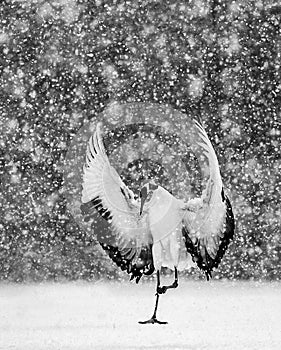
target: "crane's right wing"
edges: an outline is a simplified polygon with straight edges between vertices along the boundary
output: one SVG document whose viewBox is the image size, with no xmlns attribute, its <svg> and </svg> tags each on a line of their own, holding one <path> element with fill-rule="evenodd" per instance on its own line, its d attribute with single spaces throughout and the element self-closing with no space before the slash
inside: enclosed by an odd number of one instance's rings
<svg viewBox="0 0 281 350">
<path fill-rule="evenodd" d="M 110 224 L 111 228 L 107 234 L 106 240 L 100 240 L 100 244 L 107 252 L 110 257 L 121 269 L 126 270 L 131 275 L 131 279 L 136 277 L 137 283 L 143 273 L 148 274 L 152 273 L 154 269 L 152 255 L 152 237 L 148 228 L 145 216 L 140 217 L 139 212 L 139 206 L 132 191 L 126 186 L 119 176 L 114 168 L 110 164 L 103 144 L 101 130 L 101 126 L 98 122 L 95 133 L 91 137 L 88 144 L 86 155 L 86 163 L 84 167 L 82 198 L 82 203 L 81 207 L 82 213 L 88 216 L 94 209 Z"/>
<path fill-rule="evenodd" d="M 195 121 L 195 126 L 198 133 L 198 138 L 197 145 L 201 148 L 202 152 L 208 160 L 209 168 L 209 176 L 206 187 L 202 194 L 201 198 L 191 199 L 186 205 L 186 212 L 184 217 L 183 236 L 185 237 L 186 247 L 199 267 L 205 271 L 207 278 L 211 277 L 211 272 L 220 262 L 234 234 L 234 218 L 230 201 L 224 192 L 219 168 L 219 164 L 214 150 L 205 130 L 199 122 Z"/>
</svg>

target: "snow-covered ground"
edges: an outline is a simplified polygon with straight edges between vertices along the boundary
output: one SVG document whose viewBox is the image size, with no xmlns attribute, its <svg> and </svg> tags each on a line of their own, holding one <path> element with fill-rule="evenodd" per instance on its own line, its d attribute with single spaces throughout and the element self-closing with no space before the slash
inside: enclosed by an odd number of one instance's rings
<svg viewBox="0 0 281 350">
<path fill-rule="evenodd" d="M 154 284 L 148 283 L 137 285 L 130 283 L 81 283 L 21 285 L 0 284 L 0 349 L 40 350 L 51 349 L 59 350 L 114 349 L 159 349 L 216 350 L 281 349 L 281 283 L 261 284 L 257 283 L 207 282 L 181 282 L 178 290 L 169 290 L 165 295 L 160 297 L 159 312 L 159 319 L 169 321 L 169 325 L 139 325 L 138 321 L 147 319 L 151 316 L 154 305 Z"/>
</svg>

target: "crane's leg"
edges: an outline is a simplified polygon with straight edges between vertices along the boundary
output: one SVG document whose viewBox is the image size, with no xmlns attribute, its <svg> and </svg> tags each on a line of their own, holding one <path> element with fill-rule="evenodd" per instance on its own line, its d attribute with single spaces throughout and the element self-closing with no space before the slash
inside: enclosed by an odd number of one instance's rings
<svg viewBox="0 0 281 350">
<path fill-rule="evenodd" d="M 161 288 L 159 284 L 159 286 L 157 286 L 157 293 L 159 294 L 163 294 L 169 289 L 173 288 L 177 288 L 178 286 L 178 273 L 176 265 L 174 268 L 175 273 L 175 277 L 174 281 L 171 285 L 167 286 L 163 286 Z"/>
<path fill-rule="evenodd" d="M 155 324 L 153 323 L 162 324 L 166 324 L 169 322 L 161 321 L 157 320 L 156 316 L 158 305 L 159 297 L 159 293 L 158 291 L 160 287 L 160 272 L 161 271 L 157 270 L 157 278 L 156 295 L 156 301 L 153 315 L 152 315 L 151 319 L 150 319 L 146 321 L 139 321 L 140 324 Z"/>
</svg>

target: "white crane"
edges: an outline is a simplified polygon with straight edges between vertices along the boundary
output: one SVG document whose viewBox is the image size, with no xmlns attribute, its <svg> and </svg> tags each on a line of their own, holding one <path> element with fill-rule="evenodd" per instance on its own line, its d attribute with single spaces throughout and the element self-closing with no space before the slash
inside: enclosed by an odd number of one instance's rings
<svg viewBox="0 0 281 350">
<path fill-rule="evenodd" d="M 86 163 L 84 168 L 81 212 L 88 214 L 94 209 L 106 220 L 111 227 L 110 234 L 106 241 L 100 243 L 115 263 L 131 275 L 131 279 L 136 278 L 137 283 L 143 274 L 150 275 L 156 270 L 157 275 L 156 302 L 153 315 L 150 320 L 139 323 L 168 323 L 157 320 L 156 315 L 158 305 L 159 295 L 164 293 L 170 288 L 176 288 L 178 284 L 178 268 L 184 268 L 190 258 L 205 272 L 207 279 L 211 276 L 212 270 L 218 266 L 234 233 L 234 219 L 230 202 L 224 192 L 217 157 L 209 139 L 200 122 L 193 121 L 198 135 L 197 144 L 208 159 L 209 169 L 209 177 L 205 189 L 200 198 L 195 198 L 185 202 L 176 198 L 161 186 L 156 184 L 153 180 L 144 184 L 139 193 L 139 197 L 135 199 L 134 193 L 126 186 L 110 163 L 103 144 L 100 122 L 97 125 L 96 130 L 89 140 L 86 155 Z M 160 286 L 160 272 L 161 266 L 166 266 L 175 270 L 175 281 L 169 286 Z"/>
</svg>

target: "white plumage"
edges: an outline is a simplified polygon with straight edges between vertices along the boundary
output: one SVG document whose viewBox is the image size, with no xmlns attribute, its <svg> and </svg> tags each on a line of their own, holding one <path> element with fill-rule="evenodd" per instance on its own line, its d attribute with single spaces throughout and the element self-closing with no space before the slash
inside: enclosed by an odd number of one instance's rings
<svg viewBox="0 0 281 350">
<path fill-rule="evenodd" d="M 102 140 L 101 125 L 97 125 L 94 135 L 90 138 L 86 155 L 86 163 L 84 169 L 81 211 L 88 216 L 93 208 L 108 222 L 111 228 L 100 242 L 114 262 L 138 281 L 143 274 L 151 274 L 155 269 L 157 273 L 157 288 L 155 309 L 152 318 L 144 323 L 161 323 L 156 317 L 159 295 L 165 293 L 167 289 L 177 287 L 178 283 L 177 270 L 189 266 L 194 261 L 205 273 L 208 279 L 213 268 L 217 267 L 234 233 L 234 220 L 230 203 L 224 192 L 217 157 L 205 131 L 199 122 L 194 121 L 194 126 L 198 136 L 197 145 L 208 159 L 209 173 L 207 184 L 200 198 L 195 198 L 185 202 L 176 198 L 165 189 L 151 181 L 144 184 L 137 199 L 133 192 L 126 186 L 109 162 Z M 169 286 L 160 286 L 160 271 L 162 265 L 175 270 L 175 282 Z"/>
<path fill-rule="evenodd" d="M 176 267 L 181 270 L 193 264 L 192 263 L 191 255 L 186 251 L 184 238 L 182 234 L 182 229 L 185 212 L 185 203 L 182 201 L 177 199 L 161 186 L 157 186 L 157 190 L 154 190 L 150 201 L 144 204 L 144 210 L 146 213 L 146 218 L 153 240 L 152 255 L 155 269 L 160 270 L 161 266 L 168 267 L 172 269 Z M 145 186 L 149 187 L 149 184 Z"/>
</svg>

